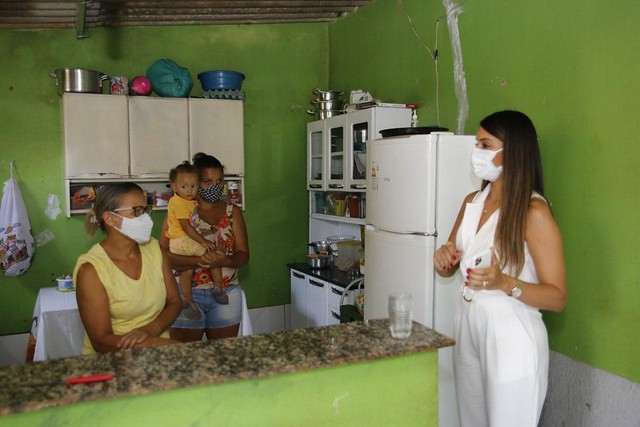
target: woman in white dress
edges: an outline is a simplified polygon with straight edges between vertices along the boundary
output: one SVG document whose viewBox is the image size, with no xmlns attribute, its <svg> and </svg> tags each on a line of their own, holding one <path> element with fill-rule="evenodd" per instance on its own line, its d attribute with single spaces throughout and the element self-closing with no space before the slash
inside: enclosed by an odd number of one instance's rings
<svg viewBox="0 0 640 427">
<path fill-rule="evenodd" d="M 435 252 L 434 264 L 438 274 L 447 278 L 460 270 L 465 280 L 455 323 L 454 368 L 461 426 L 537 426 L 546 393 L 548 369 L 548 347 L 547 334 L 539 310 L 562 311 L 566 302 L 565 268 L 560 231 L 544 196 L 541 162 L 535 127 L 527 116 L 517 111 L 501 111 L 484 118 L 476 135 L 477 142 L 471 158 L 474 173 L 483 181 L 481 190 L 468 195 L 464 201 L 448 241 Z M 477 266 L 479 254 L 489 252 L 490 266 L 482 269 Z"/>
</svg>

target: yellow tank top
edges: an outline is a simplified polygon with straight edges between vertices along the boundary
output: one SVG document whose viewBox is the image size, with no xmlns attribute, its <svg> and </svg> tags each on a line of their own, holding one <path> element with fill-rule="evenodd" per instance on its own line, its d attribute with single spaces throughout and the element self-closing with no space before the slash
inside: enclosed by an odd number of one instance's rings
<svg viewBox="0 0 640 427">
<path fill-rule="evenodd" d="M 109 307 L 113 332 L 118 335 L 122 335 L 134 329 L 148 324 L 156 318 L 166 305 L 166 288 L 164 282 L 162 267 L 162 254 L 157 240 L 152 238 L 150 242 L 140 246 L 142 258 L 142 271 L 139 280 L 132 279 L 122 272 L 111 260 L 100 244 L 96 244 L 86 253 L 79 257 L 74 270 L 74 283 L 77 287 L 76 276 L 79 268 L 85 262 L 93 265 L 107 293 L 109 301 Z M 83 354 L 96 353 L 85 331 Z M 161 336 L 166 338 L 170 337 L 166 330 Z"/>
</svg>

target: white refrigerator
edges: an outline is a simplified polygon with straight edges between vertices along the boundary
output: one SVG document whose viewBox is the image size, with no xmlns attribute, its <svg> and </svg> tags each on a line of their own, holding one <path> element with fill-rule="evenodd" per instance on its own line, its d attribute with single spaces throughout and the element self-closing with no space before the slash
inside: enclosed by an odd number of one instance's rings
<svg viewBox="0 0 640 427">
<path fill-rule="evenodd" d="M 367 155 L 367 172 L 365 246 L 365 320 L 388 317 L 387 300 L 390 293 L 400 291 L 412 292 L 413 298 L 413 320 L 451 337 L 453 336 L 453 321 L 462 283 L 460 273 L 446 280 L 436 274 L 433 265 L 434 250 L 447 241 L 465 196 L 480 188 L 480 181 L 474 176 L 470 163 L 470 156 L 475 143 L 475 136 L 459 136 L 446 132 L 437 132 L 429 134 L 398 136 L 376 140 L 369 144 Z M 439 426 L 450 427 L 459 425 L 456 406 L 451 347 L 439 350 Z"/>
</svg>

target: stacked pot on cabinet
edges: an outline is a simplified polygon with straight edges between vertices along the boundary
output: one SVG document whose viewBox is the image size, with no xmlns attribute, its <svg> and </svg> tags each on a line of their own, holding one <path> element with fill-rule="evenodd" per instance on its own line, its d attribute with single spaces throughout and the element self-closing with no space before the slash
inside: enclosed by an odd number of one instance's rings
<svg viewBox="0 0 640 427">
<path fill-rule="evenodd" d="M 318 88 L 314 88 L 312 92 L 314 96 L 311 98 L 310 103 L 315 107 L 312 109 L 308 109 L 306 112 L 321 120 L 338 115 L 343 114 L 345 110 L 345 102 L 343 98 L 344 92 L 333 90 L 322 90 Z"/>
</svg>

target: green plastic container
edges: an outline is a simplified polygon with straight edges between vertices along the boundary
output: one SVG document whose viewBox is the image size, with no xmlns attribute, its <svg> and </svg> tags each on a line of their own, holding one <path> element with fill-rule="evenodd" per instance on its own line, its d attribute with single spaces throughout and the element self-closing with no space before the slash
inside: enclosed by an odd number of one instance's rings
<svg viewBox="0 0 640 427">
<path fill-rule="evenodd" d="M 355 305 L 340 305 L 340 323 L 347 323 L 355 321 L 363 321 L 363 317 L 358 311 Z"/>
</svg>

